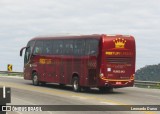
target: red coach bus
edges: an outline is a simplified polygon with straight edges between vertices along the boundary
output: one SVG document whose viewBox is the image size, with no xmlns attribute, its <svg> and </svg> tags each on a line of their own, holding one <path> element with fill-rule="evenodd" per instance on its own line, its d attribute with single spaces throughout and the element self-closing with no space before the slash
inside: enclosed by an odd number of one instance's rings
<svg viewBox="0 0 160 114">
<path fill-rule="evenodd" d="M 20 56 L 22 56 L 23 50 L 26 49 L 24 59 L 24 79 L 28 80 L 32 80 L 33 84 L 36 85 L 48 83 L 58 83 L 61 85 L 73 85 L 73 90 L 77 92 L 82 89 L 88 89 L 92 87 L 97 87 L 100 91 L 104 91 L 111 90 L 114 88 L 128 87 L 133 86 L 134 82 L 135 70 L 135 53 L 136 55 L 135 46 L 135 41 L 133 37 L 128 35 L 107 35 L 101 34 L 103 35 L 89 35 L 75 36 L 43 37 L 39 37 L 31 39 L 28 43 L 27 46 L 22 48 L 20 52 Z"/>
</svg>

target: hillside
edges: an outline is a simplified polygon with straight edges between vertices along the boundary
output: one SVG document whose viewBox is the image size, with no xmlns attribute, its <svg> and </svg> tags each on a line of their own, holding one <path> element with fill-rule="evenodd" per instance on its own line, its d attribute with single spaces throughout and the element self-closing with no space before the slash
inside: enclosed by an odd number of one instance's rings
<svg viewBox="0 0 160 114">
<path fill-rule="evenodd" d="M 156 65 L 148 65 L 144 67 L 139 69 L 139 70 L 136 71 L 135 79 L 137 80 L 150 81 L 160 81 L 160 64 Z"/>
</svg>

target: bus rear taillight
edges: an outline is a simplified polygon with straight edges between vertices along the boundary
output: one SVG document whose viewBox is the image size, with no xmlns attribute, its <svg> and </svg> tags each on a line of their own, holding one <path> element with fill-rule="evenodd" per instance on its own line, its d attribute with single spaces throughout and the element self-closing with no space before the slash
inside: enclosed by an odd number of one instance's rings
<svg viewBox="0 0 160 114">
<path fill-rule="evenodd" d="M 135 76 L 135 74 L 133 74 L 132 76 L 131 74 L 130 80 L 134 80 Z"/>
<path fill-rule="evenodd" d="M 102 78 L 104 77 L 104 74 L 102 73 L 101 72 L 99 76 Z"/>
<path fill-rule="evenodd" d="M 103 64 L 100 68 L 100 75 L 99 73 L 100 78 L 104 78 L 104 69 Z"/>
<path fill-rule="evenodd" d="M 105 76 L 104 71 L 105 73 L 103 66 L 101 66 L 100 71 L 99 77 L 101 78 L 101 79 L 106 81 L 107 79 Z"/>
</svg>

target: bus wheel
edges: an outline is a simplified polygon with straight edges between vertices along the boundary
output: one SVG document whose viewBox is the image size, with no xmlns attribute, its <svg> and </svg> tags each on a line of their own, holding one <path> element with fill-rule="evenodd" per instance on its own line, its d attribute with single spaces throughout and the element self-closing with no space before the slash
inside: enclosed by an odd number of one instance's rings
<svg viewBox="0 0 160 114">
<path fill-rule="evenodd" d="M 73 80 L 72 84 L 74 92 L 75 91 L 76 92 L 80 92 L 81 90 L 81 88 L 79 84 L 79 78 L 78 77 L 74 77 Z"/>
<path fill-rule="evenodd" d="M 33 85 L 38 86 L 39 84 L 38 77 L 37 73 L 33 73 L 32 81 Z"/>
</svg>

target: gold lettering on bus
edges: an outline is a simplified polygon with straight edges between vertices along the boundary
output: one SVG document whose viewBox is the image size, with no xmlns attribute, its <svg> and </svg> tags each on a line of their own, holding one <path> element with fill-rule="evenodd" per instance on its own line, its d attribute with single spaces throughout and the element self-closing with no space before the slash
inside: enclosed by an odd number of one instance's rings
<svg viewBox="0 0 160 114">
<path fill-rule="evenodd" d="M 40 59 L 39 62 L 41 64 L 51 64 L 52 62 L 52 60 L 50 59 Z"/>
<path fill-rule="evenodd" d="M 47 59 L 46 62 L 46 64 L 51 64 L 52 63 L 51 59 Z"/>
<path fill-rule="evenodd" d="M 39 62 L 41 64 L 45 64 L 45 59 L 40 59 Z"/>
<path fill-rule="evenodd" d="M 121 55 L 121 52 L 106 52 L 106 55 Z"/>
<path fill-rule="evenodd" d="M 104 54 L 109 55 L 128 55 L 132 56 L 133 54 L 133 52 L 116 52 L 108 51 Z"/>
</svg>

